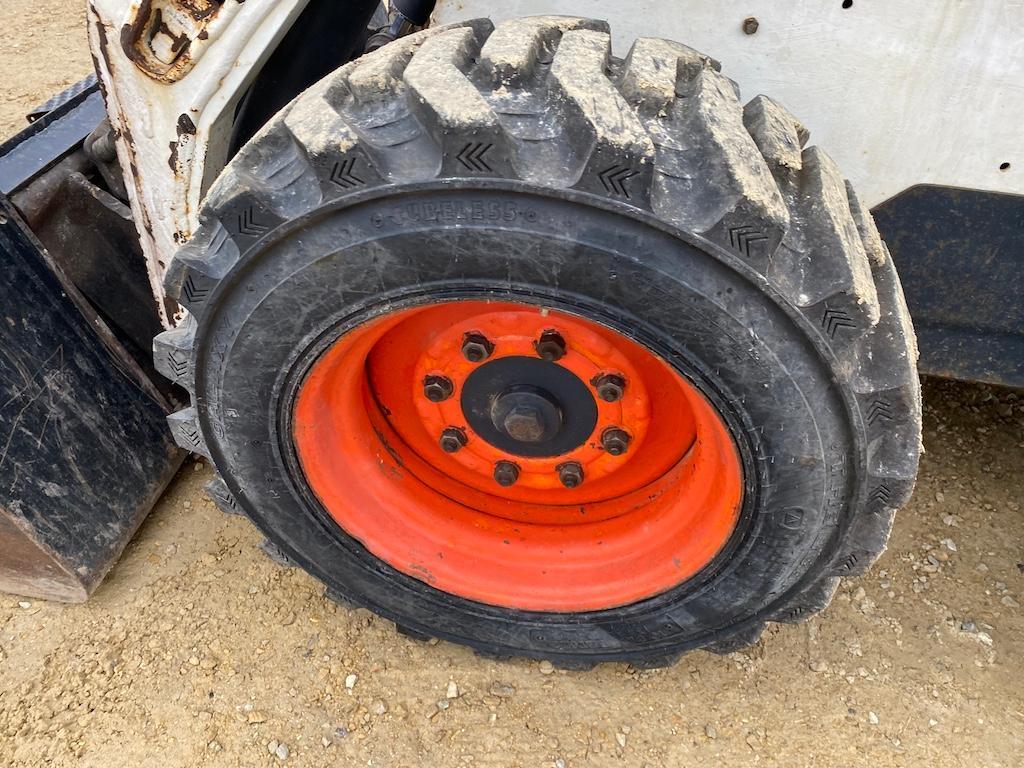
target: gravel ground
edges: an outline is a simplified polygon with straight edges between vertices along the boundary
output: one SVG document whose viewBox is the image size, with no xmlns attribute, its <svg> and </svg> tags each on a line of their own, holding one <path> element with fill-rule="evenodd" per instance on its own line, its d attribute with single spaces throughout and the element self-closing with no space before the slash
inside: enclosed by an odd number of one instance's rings
<svg viewBox="0 0 1024 768">
<path fill-rule="evenodd" d="M 323 598 L 321 586 L 302 572 L 277 566 L 258 550 L 259 536 L 246 520 L 221 514 L 202 493 L 210 468 L 189 463 L 89 604 L 71 607 L 0 595 L 0 766 L 334 766 L 681 766 L 693 764 L 791 766 L 951 766 L 1005 768 L 1024 764 L 1024 612 L 1024 517 L 1020 505 L 1024 460 L 1024 395 L 981 386 L 928 381 L 925 388 L 925 455 L 916 496 L 898 518 L 889 550 L 867 577 L 845 581 L 832 607 L 802 626 L 773 626 L 756 647 L 724 657 L 694 652 L 671 669 L 644 671 L 610 663 L 587 673 L 566 673 L 529 661 L 492 662 L 453 645 L 412 642 L 366 611 L 341 609 Z M 0 109 L 0 133 L 18 129 L 23 111 L 89 71 L 80 2 L 3 0 L 0 20 L 10 42 L 0 49 L 4 96 Z"/>
</svg>

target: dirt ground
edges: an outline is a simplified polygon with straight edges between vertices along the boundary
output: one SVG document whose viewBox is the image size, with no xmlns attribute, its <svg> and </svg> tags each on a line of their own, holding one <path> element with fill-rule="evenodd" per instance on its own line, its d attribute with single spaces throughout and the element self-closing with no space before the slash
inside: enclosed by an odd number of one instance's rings
<svg viewBox="0 0 1024 768">
<path fill-rule="evenodd" d="M 925 455 L 916 496 L 898 518 L 889 550 L 868 576 L 845 582 L 832 606 L 803 626 L 773 626 L 756 647 L 724 657 L 694 652 L 670 670 L 640 671 L 625 665 L 603 665 L 588 673 L 544 672 L 535 661 L 486 661 L 457 646 L 413 642 L 364 610 L 347 611 L 323 599 L 321 586 L 300 571 L 278 567 L 258 550 L 260 536 L 246 520 L 221 514 L 202 493 L 210 468 L 189 461 L 108 579 L 86 606 L 65 606 L 0 595 L 0 766 L 369 766 L 405 767 L 750 766 L 950 766 L 1008 768 L 1024 764 L 1024 518 L 1020 503 L 1024 474 L 1024 394 L 934 381 L 925 387 Z M 89 70 L 81 0 L 3 0 L 0 11 L 6 42 L 0 49 L 0 134 L 16 131 L 24 111 Z"/>
</svg>

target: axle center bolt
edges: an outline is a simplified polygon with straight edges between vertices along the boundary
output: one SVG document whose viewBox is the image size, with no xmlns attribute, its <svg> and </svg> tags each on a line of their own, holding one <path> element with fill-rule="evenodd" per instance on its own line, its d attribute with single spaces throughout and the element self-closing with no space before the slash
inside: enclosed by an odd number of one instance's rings
<svg viewBox="0 0 1024 768">
<path fill-rule="evenodd" d="M 564 339 L 557 331 L 551 330 L 546 330 L 540 336 L 538 340 L 534 342 L 534 347 L 539 357 L 552 362 L 559 360 L 566 354 L 566 343 Z"/>
<path fill-rule="evenodd" d="M 463 356 L 470 362 L 477 363 L 484 361 L 491 355 L 494 349 L 493 345 L 486 337 L 479 333 L 473 332 L 465 334 L 462 347 Z"/>
<path fill-rule="evenodd" d="M 617 402 L 622 398 L 626 384 L 625 380 L 622 376 L 615 374 L 602 374 L 590 382 L 593 384 L 600 399 L 606 402 Z"/>
<path fill-rule="evenodd" d="M 584 481 L 583 467 L 577 462 L 567 462 L 556 467 L 561 482 L 565 487 L 570 489 L 578 487 Z"/>
<path fill-rule="evenodd" d="M 496 397 L 491 407 L 490 415 L 493 426 L 499 431 L 519 442 L 535 444 L 552 439 L 561 430 L 563 415 L 558 403 L 544 390 L 526 385 L 517 385 L 509 388 Z"/>
<path fill-rule="evenodd" d="M 448 427 L 443 431 L 439 440 L 440 447 L 447 453 L 454 453 L 458 451 L 467 444 L 468 440 L 464 430 L 456 427 Z"/>
<path fill-rule="evenodd" d="M 424 378 L 424 394 L 426 398 L 432 402 L 441 402 L 448 399 L 453 393 L 454 389 L 452 381 L 446 377 L 430 375 Z"/>
<path fill-rule="evenodd" d="M 519 474 L 519 469 L 517 465 L 509 461 L 501 460 L 495 464 L 493 476 L 496 482 L 503 487 L 508 487 L 514 484 L 518 480 Z"/>
<path fill-rule="evenodd" d="M 629 434 L 623 430 L 617 427 L 609 427 L 602 432 L 601 439 L 602 446 L 607 453 L 613 456 L 619 456 L 627 452 L 631 438 Z"/>
</svg>

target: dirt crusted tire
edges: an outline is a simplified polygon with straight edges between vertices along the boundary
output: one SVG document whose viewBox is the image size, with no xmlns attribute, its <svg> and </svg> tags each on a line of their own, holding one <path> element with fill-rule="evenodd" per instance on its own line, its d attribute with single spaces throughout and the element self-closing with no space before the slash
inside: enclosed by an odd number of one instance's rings
<svg viewBox="0 0 1024 768">
<path fill-rule="evenodd" d="M 542 16 L 493 25 L 480 19 L 405 37 L 335 72 L 284 109 L 229 164 L 209 194 L 197 233 L 169 265 L 168 290 L 191 312 L 187 322 L 154 342 L 157 368 L 192 392 L 193 406 L 169 418 L 179 444 L 210 457 L 223 479 L 218 495 L 227 507 L 243 509 L 282 555 L 324 581 L 330 593 L 384 615 L 413 636 L 439 636 L 497 656 L 526 655 L 578 668 L 605 659 L 664 665 L 692 647 L 727 652 L 757 639 L 767 621 L 798 622 L 828 604 L 840 577 L 862 573 L 883 551 L 895 511 L 911 494 L 919 456 L 920 406 L 914 337 L 896 272 L 869 214 L 829 158 L 784 108 L 762 95 L 743 105 L 736 87 L 710 58 L 669 40 L 639 38 L 623 60 L 611 56 L 607 25 L 588 19 Z M 581 417 L 584 432 L 606 417 L 609 399 L 580 371 L 611 366 L 605 352 L 635 376 L 611 414 L 646 432 L 647 454 L 627 434 L 617 450 L 637 460 L 596 479 L 616 451 L 593 436 L 573 446 L 593 464 L 551 467 L 563 485 L 532 473 L 541 453 L 515 452 L 486 479 L 467 474 L 481 455 L 463 447 L 509 448 L 475 422 L 443 433 L 437 457 L 407 434 L 400 419 L 444 426 L 478 380 L 457 376 L 500 352 L 479 330 L 485 326 L 518 353 L 510 355 L 560 393 L 578 386 L 549 366 L 572 370 L 596 405 Z M 581 526 L 564 512 L 605 509 L 584 494 L 644 472 L 678 447 L 664 433 L 695 425 L 728 435 L 718 466 L 735 457 L 737 500 L 733 512 L 657 508 L 658 519 L 608 515 Z M 410 361 L 449 329 L 456 329 L 465 360 L 434 348 L 427 370 Z M 541 440 L 550 396 L 530 390 L 538 406 L 521 439 Z M 674 556 L 660 541 L 706 542 L 705 552 Z M 475 551 L 436 538 L 462 523 Z M 731 486 L 708 474 L 706 503 L 729 496 Z M 576 429 L 571 403 L 556 403 L 552 412 Z M 518 332 L 539 338 L 533 362 Z M 685 425 L 671 405 L 693 401 Z M 664 484 L 650 498 L 692 491 Z M 395 404 L 423 387 L 427 401 Z M 489 382 L 508 375 L 493 358 Z M 691 514 L 686 531 L 671 527 L 680 514 Z M 455 372 L 430 374 L 445 359 Z M 493 546 L 482 534 L 506 531 Z"/>
</svg>

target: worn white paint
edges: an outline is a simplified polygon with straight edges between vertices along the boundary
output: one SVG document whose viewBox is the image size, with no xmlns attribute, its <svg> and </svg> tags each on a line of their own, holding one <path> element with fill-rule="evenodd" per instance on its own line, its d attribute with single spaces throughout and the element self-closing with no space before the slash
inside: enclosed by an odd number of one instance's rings
<svg viewBox="0 0 1024 768">
<path fill-rule="evenodd" d="M 223 166 L 235 105 L 268 55 L 309 0 L 227 0 L 208 29 L 209 37 L 200 47 L 202 52 L 192 69 L 177 82 L 165 83 L 146 75 L 129 60 L 120 44 L 120 30 L 135 14 L 140 0 L 90 0 L 89 20 L 90 40 L 107 97 L 107 106 L 112 124 L 119 132 L 118 155 L 125 172 L 131 206 L 148 264 L 152 287 L 162 309 L 164 269 L 180 242 L 193 232 L 208 170 L 215 173 Z M 180 142 L 177 128 L 180 115 L 188 115 L 197 129 L 194 138 Z M 177 174 L 171 169 L 171 143 L 177 145 Z M 98 25 L 104 26 L 107 45 L 103 47 Z M 171 318 L 161 318 L 169 326 Z"/>
<path fill-rule="evenodd" d="M 521 15 L 560 13 L 608 19 L 612 24 L 616 54 L 623 57 L 634 37 L 657 36 L 680 40 L 724 62 L 724 72 L 737 81 L 748 98 L 760 93 L 774 96 L 807 124 L 813 139 L 833 156 L 872 207 L 914 184 L 930 183 L 1024 194 L 1024 0 L 855 0 L 848 10 L 837 0 L 543 0 L 439 0 L 435 24 L 488 15 L 497 21 Z M 112 121 L 121 133 L 118 149 L 156 296 L 161 297 L 164 268 L 180 242 L 193 231 L 200 202 L 209 182 L 223 166 L 234 107 L 253 76 L 309 0 L 226 0 L 192 69 L 178 82 L 164 83 L 145 75 L 127 59 L 119 43 L 120 30 L 139 6 L 139 0 L 90 0 L 90 34 Z M 171 143 L 179 140 L 177 124 L 181 114 L 188 114 L 197 128 L 194 140 L 177 144 L 178 174 L 169 163 Z M 760 23 L 756 35 L 745 35 L 742 21 L 753 14 Z M 106 30 L 107 46 L 101 46 L 98 23 Z"/>
<path fill-rule="evenodd" d="M 875 206 L 912 185 L 928 183 L 1024 194 L 1024 0 L 855 0 L 848 10 L 838 0 L 504 0 L 439 0 L 434 23 L 445 23 L 485 15 L 496 21 L 526 15 L 555 13 L 605 19 L 612 24 L 614 54 L 624 57 L 636 37 L 657 36 L 685 43 L 723 62 L 723 72 L 736 81 L 746 99 L 764 93 L 781 102 L 810 129 L 812 140 L 832 155 L 867 204 Z M 758 18 L 759 27 L 755 35 L 746 35 L 741 27 L 748 16 Z M 1012 164 L 1008 171 L 998 169 L 1004 161 Z"/>
</svg>

